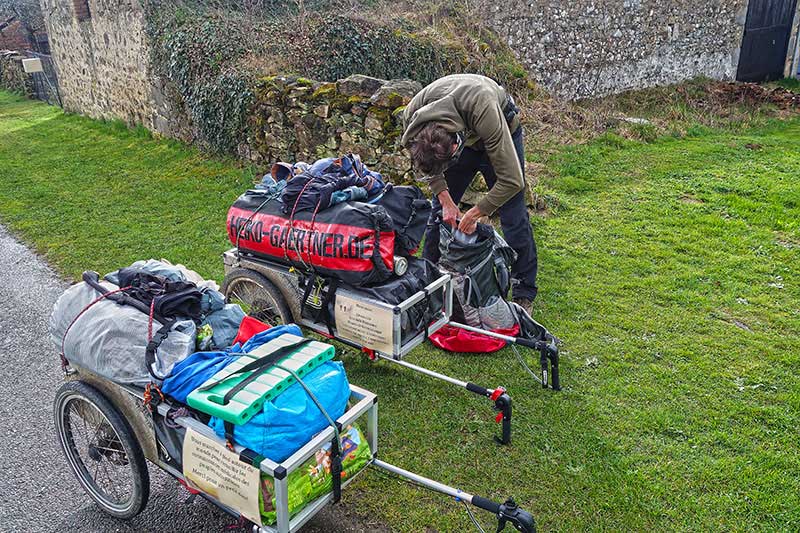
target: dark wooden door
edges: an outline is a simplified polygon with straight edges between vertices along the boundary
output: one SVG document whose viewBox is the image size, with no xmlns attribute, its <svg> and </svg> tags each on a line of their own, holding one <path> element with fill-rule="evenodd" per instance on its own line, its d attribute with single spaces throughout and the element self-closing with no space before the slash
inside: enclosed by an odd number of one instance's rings
<svg viewBox="0 0 800 533">
<path fill-rule="evenodd" d="M 797 0 L 750 0 L 748 10 L 737 74 L 737 81 L 766 81 L 782 78 Z"/>
</svg>

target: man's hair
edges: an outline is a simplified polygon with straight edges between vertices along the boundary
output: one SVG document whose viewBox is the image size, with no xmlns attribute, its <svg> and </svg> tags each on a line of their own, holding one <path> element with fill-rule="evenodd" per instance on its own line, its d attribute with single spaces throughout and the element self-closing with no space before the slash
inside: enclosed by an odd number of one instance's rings
<svg viewBox="0 0 800 533">
<path fill-rule="evenodd" d="M 447 131 L 441 126 L 433 122 L 429 122 L 419 131 L 411 145 L 410 151 L 414 167 L 424 174 L 434 174 L 442 172 L 452 155 L 455 136 Z"/>
</svg>

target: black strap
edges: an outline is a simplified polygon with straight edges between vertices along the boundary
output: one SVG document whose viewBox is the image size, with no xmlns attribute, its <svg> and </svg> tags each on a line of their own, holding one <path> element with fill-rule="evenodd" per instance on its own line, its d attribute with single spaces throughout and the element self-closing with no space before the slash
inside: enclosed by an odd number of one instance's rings
<svg viewBox="0 0 800 533">
<path fill-rule="evenodd" d="M 232 446 L 235 441 L 234 438 L 234 424 L 228 421 L 223 420 L 224 429 L 226 441 Z"/>
<path fill-rule="evenodd" d="M 148 342 L 145 349 L 145 357 L 147 369 L 151 376 L 157 380 L 162 380 L 167 376 L 160 376 L 154 372 L 153 367 L 156 361 L 156 352 L 161 343 L 166 339 L 176 321 L 175 319 L 168 319 L 154 312 L 153 318 L 163 325 Z M 108 299 L 120 305 L 127 305 L 132 307 L 149 316 L 150 312 L 150 308 L 140 301 L 125 295 L 125 292 L 108 295 Z M 85 271 L 82 276 L 84 282 L 102 295 L 107 295 L 110 291 L 99 283 L 99 274 L 91 271 Z"/>
<path fill-rule="evenodd" d="M 312 273 L 306 282 L 306 286 L 302 297 L 300 309 L 300 313 L 301 317 L 305 314 L 305 310 L 307 305 L 308 299 L 315 284 L 317 275 L 318 274 Z M 314 314 L 312 312 L 312 318 L 314 318 Z"/>
<path fill-rule="evenodd" d="M 156 374 L 153 368 L 156 362 L 156 351 L 161 344 L 167 337 L 172 328 L 172 322 L 162 325 L 162 326 L 148 343 L 145 350 L 145 359 L 148 371 L 152 377 L 159 381 L 164 379 L 167 377 Z"/>
<path fill-rule="evenodd" d="M 310 316 L 313 321 L 318 322 L 324 322 L 328 330 L 329 335 L 334 336 L 334 323 L 333 318 L 329 310 L 330 305 L 338 288 L 339 282 L 338 278 L 326 278 L 327 284 L 327 290 L 322 302 L 320 309 L 305 315 L 305 310 L 307 306 L 307 302 L 310 294 L 316 284 L 318 274 L 312 274 L 307 283 L 302 298 L 300 316 Z"/>
<path fill-rule="evenodd" d="M 430 310 L 430 293 L 427 288 L 427 287 L 423 288 L 424 297 L 423 301 L 425 305 L 422 317 L 425 329 L 425 337 L 426 339 L 430 337 L 430 326 L 432 319 L 432 314 Z"/>
<path fill-rule="evenodd" d="M 334 325 L 333 317 L 329 310 L 331 302 L 332 302 L 338 288 L 339 280 L 335 278 L 331 278 L 328 283 L 328 288 L 324 299 L 322 303 L 322 309 L 321 307 L 322 317 L 328 330 L 329 335 L 334 336 Z"/>
<path fill-rule="evenodd" d="M 211 384 L 200 387 L 198 391 L 206 391 L 213 388 L 234 376 L 252 371 L 252 374 L 231 388 L 225 395 L 223 399 L 223 405 L 227 405 L 234 396 L 280 360 L 296 351 L 300 348 L 311 342 L 311 339 L 303 339 L 303 340 L 284 346 L 278 348 L 266 355 L 261 357 Z"/>
<path fill-rule="evenodd" d="M 337 436 L 335 435 L 331 442 L 331 470 L 333 490 L 333 503 L 337 503 L 341 500 L 342 480 L 342 460 L 340 444 Z"/>
</svg>

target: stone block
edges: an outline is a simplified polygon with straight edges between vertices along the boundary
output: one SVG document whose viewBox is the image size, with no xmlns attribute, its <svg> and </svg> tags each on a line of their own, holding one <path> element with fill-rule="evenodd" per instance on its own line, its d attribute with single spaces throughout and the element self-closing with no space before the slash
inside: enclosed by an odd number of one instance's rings
<svg viewBox="0 0 800 533">
<path fill-rule="evenodd" d="M 336 81 L 336 87 L 339 94 L 346 96 L 353 96 L 370 97 L 381 87 L 388 82 L 385 80 L 380 79 L 358 74 L 354 74 L 342 80 Z"/>
<path fill-rule="evenodd" d="M 330 109 L 329 105 L 325 104 L 323 104 L 314 108 L 313 113 L 314 111 L 314 114 L 323 119 L 324 119 L 328 118 Z"/>
<path fill-rule="evenodd" d="M 372 116 L 367 116 L 364 123 L 364 128 L 369 131 L 372 130 L 382 131 L 383 124 L 380 120 Z"/>
<path fill-rule="evenodd" d="M 405 79 L 391 80 L 379 88 L 371 97 L 371 104 L 392 109 L 407 105 L 416 93 L 422 90 L 422 85 L 416 81 Z"/>
</svg>

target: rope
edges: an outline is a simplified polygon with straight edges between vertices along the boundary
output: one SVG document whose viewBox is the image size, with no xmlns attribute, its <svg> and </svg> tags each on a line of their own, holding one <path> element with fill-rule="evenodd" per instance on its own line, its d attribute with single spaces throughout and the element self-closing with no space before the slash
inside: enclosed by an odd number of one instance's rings
<svg viewBox="0 0 800 533">
<path fill-rule="evenodd" d="M 312 258 L 311 249 L 311 241 L 315 226 L 316 217 L 318 213 L 321 203 L 321 199 L 318 201 L 312 214 L 311 223 L 310 229 L 308 235 L 308 254 L 309 262 L 312 263 L 311 267 L 312 271 L 316 272 L 314 269 Z"/>
<path fill-rule="evenodd" d="M 340 433 L 337 425 L 324 408 L 321 403 L 296 372 L 279 364 L 275 364 L 274 366 L 291 374 L 306 392 L 329 423 L 329 425 L 333 427 L 337 440 L 341 443 Z"/>
<path fill-rule="evenodd" d="M 177 418 L 187 417 L 191 417 L 191 413 L 188 408 L 184 407 L 179 408 L 175 409 L 168 412 L 166 417 L 164 417 L 164 424 L 168 427 L 172 429 L 177 429 L 181 427 L 180 424 L 176 423 L 175 420 Z"/>
<path fill-rule="evenodd" d="M 481 526 L 475 517 L 466 501 L 461 500 L 464 505 L 470 519 L 480 533 L 486 533 L 484 529 Z"/>
<path fill-rule="evenodd" d="M 284 258 L 291 263 L 292 262 L 288 255 L 288 246 L 290 238 L 294 230 L 293 224 L 298 204 L 303 194 L 307 188 L 316 178 L 316 176 L 312 176 L 305 184 L 298 194 L 289 217 L 289 226 L 284 244 Z M 297 254 L 300 261 L 305 269 L 309 269 L 309 266 L 305 263 L 299 250 L 295 247 L 295 253 Z"/>
<path fill-rule="evenodd" d="M 279 195 L 276 193 L 272 195 L 269 195 L 265 201 L 260 204 L 258 208 L 252 212 L 243 225 L 240 225 L 237 232 L 235 245 L 237 250 L 237 255 L 240 254 L 240 247 L 239 243 L 241 236 L 244 231 L 251 223 L 256 214 L 258 214 L 263 207 L 270 201 L 277 198 Z"/>
<path fill-rule="evenodd" d="M 517 359 L 524 369 L 540 384 L 542 384 L 542 380 L 531 370 L 517 350 L 516 344 L 511 343 L 511 347 L 517 358 Z"/>
<path fill-rule="evenodd" d="M 89 309 L 96 304 L 114 294 L 129 290 L 132 286 L 126 286 L 128 287 L 121 288 L 105 293 L 91 302 L 78 313 L 68 326 L 65 331 L 61 344 L 61 351 L 60 355 L 62 360 L 62 367 L 65 368 L 68 361 L 64 353 L 66 336 L 78 319 Z"/>
<path fill-rule="evenodd" d="M 152 341 L 152 326 L 154 318 L 155 297 L 151 302 L 148 320 L 148 334 L 147 339 L 148 343 Z"/>
<path fill-rule="evenodd" d="M 143 402 L 145 406 L 150 413 L 153 413 L 153 408 L 162 402 L 167 401 L 163 393 L 156 384 L 151 382 L 146 385 L 143 395 Z M 154 390 L 157 394 L 157 400 L 155 404 L 153 404 L 154 395 L 153 394 Z"/>
</svg>

